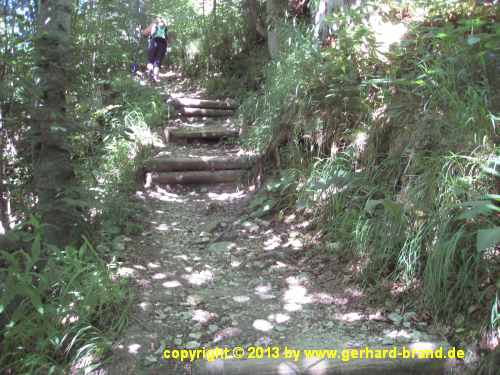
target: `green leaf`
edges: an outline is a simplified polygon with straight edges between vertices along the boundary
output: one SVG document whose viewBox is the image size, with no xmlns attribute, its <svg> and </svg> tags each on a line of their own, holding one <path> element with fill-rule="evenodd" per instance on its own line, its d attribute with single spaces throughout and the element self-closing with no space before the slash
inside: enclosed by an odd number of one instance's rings
<svg viewBox="0 0 500 375">
<path fill-rule="evenodd" d="M 472 46 L 480 42 L 480 38 L 476 36 L 472 35 L 469 35 L 467 39 L 467 44 L 471 46 Z"/>
<path fill-rule="evenodd" d="M 494 227 L 496 228 L 479 230 L 477 238 L 477 250 L 480 251 L 494 246 L 500 242 L 500 227 Z"/>
<path fill-rule="evenodd" d="M 376 200 L 370 199 L 366 202 L 364 209 L 366 211 L 369 213 L 372 213 L 375 208 L 379 205 L 383 205 L 384 204 L 384 200 L 380 199 Z"/>
</svg>

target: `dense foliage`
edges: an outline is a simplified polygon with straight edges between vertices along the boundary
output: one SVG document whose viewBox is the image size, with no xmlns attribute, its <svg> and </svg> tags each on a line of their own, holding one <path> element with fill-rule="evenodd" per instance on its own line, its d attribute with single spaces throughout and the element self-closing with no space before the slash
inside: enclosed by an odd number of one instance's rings
<svg viewBox="0 0 500 375">
<path fill-rule="evenodd" d="M 281 161 L 282 171 L 272 187 L 280 186 L 289 198 L 281 201 L 282 210 L 294 205 L 299 211 L 314 212 L 326 252 L 355 266 L 358 278 L 368 286 L 387 287 L 393 296 L 407 296 L 406 303 L 429 310 L 460 332 L 476 334 L 464 328 L 464 319 L 483 315 L 482 323 L 491 322 L 490 329 L 498 328 L 498 275 L 500 271 L 497 243 L 500 237 L 497 213 L 498 153 L 496 128 L 499 120 L 500 26 L 497 7 L 472 5 L 466 2 L 443 1 L 426 4 L 388 4 L 347 9 L 330 18 L 333 36 L 323 48 L 304 31 L 292 25 L 284 30 L 290 45 L 266 71 L 266 82 L 261 91 L 245 101 L 242 117 L 247 126 L 247 146 Z M 408 28 L 402 39 L 383 52 L 384 39 L 378 35 L 384 26 L 393 34 L 395 24 Z"/>
<path fill-rule="evenodd" d="M 139 33 L 157 14 L 166 17 L 170 35 L 168 59 L 169 67 L 200 81 L 213 95 L 241 95 L 240 119 L 245 131 L 244 146 L 262 155 L 261 166 L 279 165 L 268 187 L 270 197 L 260 200 L 278 211 L 313 215 L 321 236 L 321 251 L 352 266 L 360 283 L 381 290 L 413 307 L 430 312 L 466 339 L 476 338 L 479 327 L 499 332 L 499 252 L 498 137 L 496 130 L 500 116 L 500 18 L 498 3 L 451 0 L 333 2 L 342 5 L 319 23 L 313 19 L 321 1 L 290 1 L 287 13 L 285 0 L 167 1 L 90 0 L 77 2 L 71 14 L 70 40 L 62 50 L 43 55 L 52 41 L 38 24 L 39 3 L 31 0 L 5 0 L 0 7 L 0 221 L 5 237 L 0 238 L 0 308 L 1 340 L 0 373 L 62 373 L 69 367 L 89 368 L 104 357 L 113 336 L 124 326 L 131 297 L 127 287 L 113 273 L 123 249 L 115 244 L 120 236 L 142 232 L 139 210 L 133 199 L 137 166 L 150 154 L 154 130 L 168 118 L 160 91 L 130 78 L 130 64 L 144 64 L 146 41 Z M 35 131 L 47 99 L 43 92 L 51 64 L 45 64 L 47 57 L 59 58 L 64 67 L 64 126 L 64 151 L 69 153 L 76 184 L 63 201 L 80 219 L 72 240 L 60 247 L 47 245 L 39 215 L 40 190 L 35 150 L 39 137 Z M 463 322 L 478 322 L 473 328 Z"/>
</svg>

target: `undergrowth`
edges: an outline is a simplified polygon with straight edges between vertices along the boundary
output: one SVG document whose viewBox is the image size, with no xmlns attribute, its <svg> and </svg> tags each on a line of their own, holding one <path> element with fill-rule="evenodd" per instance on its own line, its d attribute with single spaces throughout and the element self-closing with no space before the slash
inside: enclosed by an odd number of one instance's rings
<svg viewBox="0 0 500 375">
<path fill-rule="evenodd" d="M 330 24 L 334 36 L 321 49 L 311 33 L 291 25 L 283 31 L 289 44 L 280 57 L 266 69 L 263 89 L 244 103 L 240 111 L 246 134 L 245 145 L 263 155 L 277 154 L 282 170 L 279 180 L 293 172 L 295 177 L 282 187 L 299 208 L 310 209 L 323 233 L 324 250 L 333 256 L 358 265 L 358 279 L 366 285 L 381 285 L 389 280 L 410 305 L 418 304 L 463 333 L 463 318 L 478 314 L 495 329 L 498 325 L 498 277 L 500 270 L 497 242 L 500 238 L 496 212 L 476 209 L 489 205 L 498 183 L 498 154 L 496 130 L 500 109 L 498 77 L 500 70 L 500 26 L 495 8 L 445 1 L 439 6 L 418 7 L 413 4 L 383 4 L 347 9 L 331 17 Z M 388 27 L 401 24 L 407 29 L 403 38 L 384 51 L 377 30 L 371 21 L 375 14 Z"/>
<path fill-rule="evenodd" d="M 33 228 L 32 246 L 29 253 L 20 250 L 16 252 L 0 251 L 2 288 L 0 302 L 0 313 L 12 302 L 15 302 L 14 310 L 9 312 L 10 318 L 2 331 L 2 349 L 0 359 L 0 372 L 7 374 L 13 373 L 36 374 L 57 374 L 67 372 L 68 362 L 73 369 L 83 368 L 87 371 L 98 366 L 101 358 L 111 347 L 112 333 L 119 332 L 126 323 L 130 300 L 125 284 L 112 279 L 107 265 L 87 240 L 79 248 L 71 247 L 60 249 L 51 247 L 42 251 L 42 241 L 40 226 L 36 220 L 31 219 L 29 223 Z"/>
</svg>

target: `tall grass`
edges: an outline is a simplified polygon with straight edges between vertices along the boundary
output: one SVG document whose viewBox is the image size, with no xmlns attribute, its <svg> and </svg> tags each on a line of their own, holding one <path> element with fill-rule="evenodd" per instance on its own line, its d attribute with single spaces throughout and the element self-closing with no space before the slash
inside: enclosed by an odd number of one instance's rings
<svg viewBox="0 0 500 375">
<path fill-rule="evenodd" d="M 336 41 L 332 46 L 320 49 L 304 30 L 289 28 L 290 48 L 266 70 L 266 83 L 261 92 L 244 103 L 241 117 L 248 127 L 247 146 L 264 153 L 284 128 L 294 146 L 282 148 L 286 168 L 299 169 L 294 198 L 313 208 L 327 233 L 327 240 L 337 246 L 325 246 L 332 254 L 346 260 L 361 261 L 360 279 L 371 285 L 387 279 L 402 286 L 443 319 L 459 312 L 467 314 L 471 306 L 491 305 L 495 294 L 495 276 L 500 270 L 495 249 L 477 249 L 476 240 L 482 229 L 490 227 L 498 218 L 463 218 L 468 202 L 478 200 L 495 190 L 495 178 L 481 171 L 487 160 L 497 153 L 494 129 L 498 112 L 496 79 L 487 56 L 499 54 L 500 26 L 490 8 L 469 6 L 427 7 L 425 17 L 411 23 L 404 39 L 383 55 L 379 54 L 374 31 L 366 21 L 368 13 L 375 11 L 370 7 L 351 9 L 331 17 L 332 29 L 336 30 Z M 390 8 L 377 9 L 386 18 L 400 13 L 400 6 L 387 2 Z"/>
</svg>

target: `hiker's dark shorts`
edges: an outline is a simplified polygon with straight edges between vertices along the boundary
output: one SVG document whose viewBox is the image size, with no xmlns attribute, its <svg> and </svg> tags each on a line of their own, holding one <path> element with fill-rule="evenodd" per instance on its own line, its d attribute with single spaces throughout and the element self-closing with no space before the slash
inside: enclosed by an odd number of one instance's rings
<svg viewBox="0 0 500 375">
<path fill-rule="evenodd" d="M 149 44 L 148 53 L 148 62 L 152 64 L 156 67 L 160 67 L 163 59 L 166 53 L 167 43 L 165 39 L 161 38 L 155 38 L 150 40 Z"/>
</svg>

